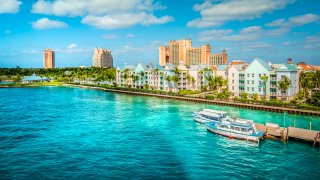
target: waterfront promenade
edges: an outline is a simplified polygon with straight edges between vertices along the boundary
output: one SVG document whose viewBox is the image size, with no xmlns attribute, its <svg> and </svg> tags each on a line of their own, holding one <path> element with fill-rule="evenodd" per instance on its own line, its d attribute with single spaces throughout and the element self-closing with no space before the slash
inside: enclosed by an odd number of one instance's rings
<svg viewBox="0 0 320 180">
<path fill-rule="evenodd" d="M 248 108 L 252 109 L 270 111 L 282 113 L 285 112 L 293 114 L 300 114 L 305 115 L 320 116 L 320 112 L 318 111 L 306 110 L 290 108 L 280 107 L 261 105 L 255 104 L 251 104 L 235 102 L 226 101 L 212 100 L 194 97 L 179 96 L 169 95 L 156 94 L 150 93 L 138 92 L 121 90 L 113 89 L 102 87 L 98 87 L 82 85 L 67 84 L 63 84 L 63 86 L 79 87 L 84 88 L 88 88 L 106 91 L 121 93 L 137 95 L 148 96 L 162 98 L 167 98 L 171 99 L 189 101 L 202 103 L 223 105 L 239 107 L 244 108 Z"/>
</svg>

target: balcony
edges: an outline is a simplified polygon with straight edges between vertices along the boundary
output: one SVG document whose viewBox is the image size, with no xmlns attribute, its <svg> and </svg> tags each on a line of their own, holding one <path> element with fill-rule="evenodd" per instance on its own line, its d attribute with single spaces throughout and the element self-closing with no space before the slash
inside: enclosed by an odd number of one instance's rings
<svg viewBox="0 0 320 180">
<path fill-rule="evenodd" d="M 272 84 L 271 83 L 270 88 L 277 88 L 277 85 L 276 84 Z"/>
<path fill-rule="evenodd" d="M 275 92 L 270 92 L 270 96 L 277 96 L 277 93 Z"/>
</svg>

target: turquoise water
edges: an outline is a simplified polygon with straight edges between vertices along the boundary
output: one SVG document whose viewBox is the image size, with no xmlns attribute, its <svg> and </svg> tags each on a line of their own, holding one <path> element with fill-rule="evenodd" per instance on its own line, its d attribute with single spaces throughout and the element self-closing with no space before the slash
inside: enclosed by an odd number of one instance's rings
<svg viewBox="0 0 320 180">
<path fill-rule="evenodd" d="M 283 114 L 222 106 L 205 105 L 173 100 L 134 96 L 85 89 L 54 87 L 44 88 L 24 88 L 0 89 L 0 179 L 114 179 L 219 179 L 234 178 L 238 179 L 255 178 L 318 179 L 320 175 L 320 148 L 304 143 L 292 141 L 285 143 L 279 141 L 265 140 L 259 145 L 253 143 L 221 137 L 206 131 L 204 127 L 192 120 L 191 112 L 207 107 L 224 110 L 235 116 L 252 119 L 258 122 L 270 122 L 283 123 Z M 320 119 L 315 117 L 287 115 L 287 122 L 290 126 L 295 118 L 298 126 L 310 128 L 308 123 L 312 122 L 312 128 L 320 129 Z"/>
</svg>

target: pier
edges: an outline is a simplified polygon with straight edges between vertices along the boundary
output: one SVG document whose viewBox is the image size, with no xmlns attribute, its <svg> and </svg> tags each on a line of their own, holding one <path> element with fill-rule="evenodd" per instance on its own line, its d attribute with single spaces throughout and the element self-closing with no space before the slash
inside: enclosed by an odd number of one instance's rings
<svg viewBox="0 0 320 180">
<path fill-rule="evenodd" d="M 265 138 L 273 139 L 277 139 L 285 141 L 288 141 L 289 139 L 293 139 L 307 142 L 312 143 L 314 147 L 317 143 L 320 147 L 320 131 L 311 130 L 299 128 L 291 127 L 283 128 L 285 127 L 277 127 L 265 125 L 257 123 L 255 123 L 256 128 L 260 131 L 264 131 L 265 133 Z"/>
</svg>

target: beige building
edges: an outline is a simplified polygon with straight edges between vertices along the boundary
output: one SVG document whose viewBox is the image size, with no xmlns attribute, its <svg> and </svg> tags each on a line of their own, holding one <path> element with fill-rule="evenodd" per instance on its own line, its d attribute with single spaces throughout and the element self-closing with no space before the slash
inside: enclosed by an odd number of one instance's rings
<svg viewBox="0 0 320 180">
<path fill-rule="evenodd" d="M 51 49 L 45 48 L 44 53 L 44 68 L 54 68 L 55 66 L 55 53 L 53 49 Z"/>
<path fill-rule="evenodd" d="M 106 50 L 102 48 L 96 48 L 94 49 L 93 58 L 93 67 L 102 67 L 106 68 L 113 67 L 113 59 L 110 49 Z"/>
<path fill-rule="evenodd" d="M 181 63 L 182 63 L 188 66 L 191 65 L 206 64 L 211 65 L 215 65 L 215 66 L 228 63 L 228 56 L 225 50 L 223 50 L 221 54 L 211 54 L 211 48 L 209 44 L 205 45 L 203 45 L 200 47 L 192 47 L 192 41 L 187 39 L 181 39 L 183 40 L 176 41 L 174 40 L 169 42 L 168 46 L 160 46 L 159 51 L 159 65 L 164 66 L 168 63 L 172 63 L 173 65 L 177 65 Z"/>
</svg>

